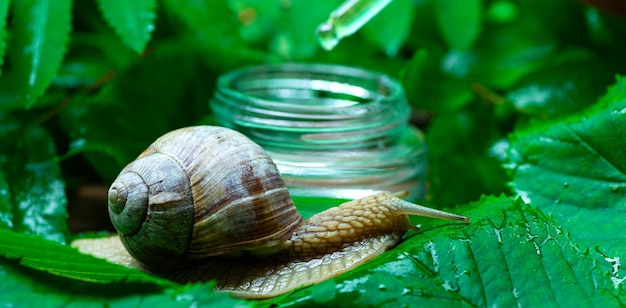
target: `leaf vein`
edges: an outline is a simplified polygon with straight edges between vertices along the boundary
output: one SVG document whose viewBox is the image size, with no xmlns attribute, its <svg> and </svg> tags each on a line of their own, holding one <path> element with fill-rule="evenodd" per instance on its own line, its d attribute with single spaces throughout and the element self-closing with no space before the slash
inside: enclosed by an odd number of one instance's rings
<svg viewBox="0 0 626 308">
<path fill-rule="evenodd" d="M 613 162 L 609 160 L 596 149 L 595 148 L 591 146 L 587 140 L 569 125 L 565 125 L 568 131 L 569 132 L 577 139 L 582 143 L 582 145 L 586 148 L 592 153 L 596 154 L 600 159 L 608 164 L 614 168 L 614 169 L 619 171 L 622 175 L 626 176 L 626 170 L 625 170 Z"/>
</svg>

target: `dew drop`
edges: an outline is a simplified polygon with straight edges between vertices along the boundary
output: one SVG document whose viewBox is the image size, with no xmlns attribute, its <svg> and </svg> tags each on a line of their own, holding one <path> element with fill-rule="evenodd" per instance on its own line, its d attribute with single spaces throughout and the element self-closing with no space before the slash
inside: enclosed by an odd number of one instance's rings
<svg viewBox="0 0 626 308">
<path fill-rule="evenodd" d="M 422 297 L 433 297 L 433 295 L 432 293 L 427 291 L 424 289 L 419 289 L 416 295 Z"/>
<path fill-rule="evenodd" d="M 502 230 L 500 229 L 494 229 L 497 239 L 500 244 L 503 244 L 502 236 L 501 234 Z"/>
<path fill-rule="evenodd" d="M 403 288 L 402 293 L 400 294 L 405 295 L 410 295 L 412 292 L 413 291 L 409 288 L 405 288 L 407 287 Z"/>
<path fill-rule="evenodd" d="M 563 188 L 568 188 L 569 187 L 569 183 L 568 182 L 564 182 L 563 184 Z"/>
<path fill-rule="evenodd" d="M 457 287 L 450 282 L 451 281 L 445 280 L 441 287 L 443 287 L 445 291 L 457 291 Z"/>
<path fill-rule="evenodd" d="M 618 192 L 619 188 L 619 186 L 615 185 L 614 184 L 611 188 L 611 191 L 614 192 Z"/>
<path fill-rule="evenodd" d="M 512 293 L 512 294 L 515 299 L 519 299 L 519 291 L 515 288 L 513 288 Z"/>
<path fill-rule="evenodd" d="M 386 291 L 387 289 L 386 285 L 384 284 L 380 284 L 378 287 L 380 291 Z"/>
<path fill-rule="evenodd" d="M 560 204 L 561 202 L 561 200 L 559 199 L 557 199 L 553 202 L 556 204 Z"/>
</svg>

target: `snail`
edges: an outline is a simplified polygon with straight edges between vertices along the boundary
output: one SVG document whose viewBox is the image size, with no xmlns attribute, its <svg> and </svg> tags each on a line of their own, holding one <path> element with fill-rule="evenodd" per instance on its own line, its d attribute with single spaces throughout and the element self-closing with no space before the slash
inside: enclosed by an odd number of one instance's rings
<svg viewBox="0 0 626 308">
<path fill-rule="evenodd" d="M 239 297 L 250 298 L 265 298 L 282 294 L 301 286 L 317 283 L 345 272 L 371 259 L 397 244 L 407 230 L 418 230 L 410 223 L 407 215 L 419 215 L 467 222 L 469 218 L 417 205 L 401 199 L 403 194 L 380 193 L 345 203 L 313 216 L 306 221 L 300 216 L 274 163 L 261 147 L 243 135 L 227 128 L 210 126 L 197 126 L 182 128 L 165 134 L 148 147 L 138 158 L 123 169 L 108 191 L 109 215 L 120 237 L 75 243 L 81 251 L 104 257 L 114 262 L 136 267 L 179 282 L 217 280 L 216 290 L 228 291 Z M 104 241 L 111 248 L 103 250 Z"/>
</svg>

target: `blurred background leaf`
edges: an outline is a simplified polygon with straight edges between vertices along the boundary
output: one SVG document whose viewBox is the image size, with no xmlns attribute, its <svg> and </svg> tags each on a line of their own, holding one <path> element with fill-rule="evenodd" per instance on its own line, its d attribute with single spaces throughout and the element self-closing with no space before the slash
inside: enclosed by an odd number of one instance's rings
<svg viewBox="0 0 626 308">
<path fill-rule="evenodd" d="M 0 166 L 5 180 L 11 179 L 5 182 L 2 201 L 3 216 L 6 226 L 18 232 L 37 235 L 64 244 L 68 235 L 67 218 L 67 201 L 64 183 L 53 140 L 48 132 L 40 127 L 31 127 L 10 133 L 19 135 L 14 140 L 7 140 L 6 135 L 4 139 L 10 150 L 0 155 Z M 6 130 L 0 133 L 8 133 Z"/>
<path fill-rule="evenodd" d="M 6 45 L 7 31 L 7 18 L 9 11 L 10 0 L 1 0 L 0 3 L 0 68 L 4 62 L 4 57 L 6 49 L 7 43 Z"/>
<path fill-rule="evenodd" d="M 32 107 L 50 84 L 61 64 L 67 48 L 71 26 L 71 12 L 72 4 L 71 0 L 26 0 L 22 1 L 13 1 L 10 21 L 11 35 L 8 43 L 7 58 L 3 64 L 3 77 L 0 81 L 0 111 L 19 107 Z M 6 14 L 0 16 L 7 18 Z"/>
<path fill-rule="evenodd" d="M 97 0 L 98 4 L 103 17 L 121 38 L 124 43 L 137 53 L 141 53 L 150 39 L 151 33 L 154 29 L 154 21 L 156 17 L 156 0 L 138 0 L 134 1 L 114 0 Z"/>
<path fill-rule="evenodd" d="M 440 31 L 448 46 L 455 50 L 464 50 L 468 49 L 472 46 L 479 34 L 483 19 L 483 5 L 482 0 L 435 0 L 436 10 L 436 15 Z"/>
</svg>

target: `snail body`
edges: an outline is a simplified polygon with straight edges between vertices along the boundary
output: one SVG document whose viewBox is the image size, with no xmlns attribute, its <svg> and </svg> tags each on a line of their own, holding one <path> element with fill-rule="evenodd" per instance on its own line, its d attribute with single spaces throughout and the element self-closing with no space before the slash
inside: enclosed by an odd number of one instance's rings
<svg viewBox="0 0 626 308">
<path fill-rule="evenodd" d="M 130 254 L 135 261 L 126 263 L 179 282 L 217 280 L 217 289 L 231 292 L 238 297 L 261 298 L 275 296 L 299 287 L 319 282 L 343 273 L 373 258 L 398 243 L 406 231 L 417 228 L 409 223 L 408 215 L 420 215 L 468 222 L 468 218 L 412 204 L 388 193 L 382 193 L 351 201 L 317 214 L 305 221 L 299 214 L 275 165 L 262 148 L 241 134 L 226 128 L 206 126 L 184 128 L 168 133 L 157 140 L 133 162 L 123 169 L 108 191 L 110 217 L 119 234 L 119 240 L 113 239 L 118 251 L 113 254 Z M 111 254 L 94 251 L 94 241 L 77 245 L 82 251 L 103 256 Z"/>
</svg>

